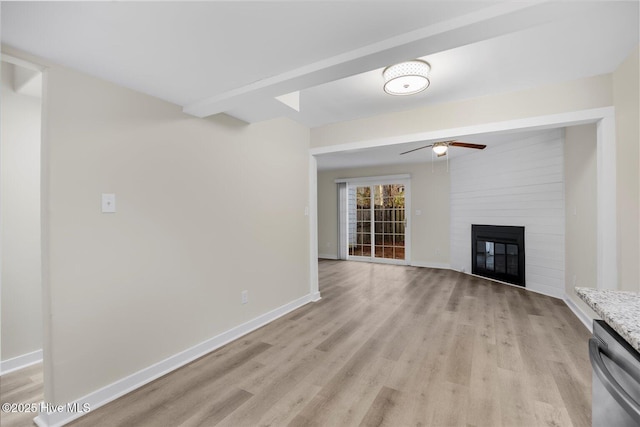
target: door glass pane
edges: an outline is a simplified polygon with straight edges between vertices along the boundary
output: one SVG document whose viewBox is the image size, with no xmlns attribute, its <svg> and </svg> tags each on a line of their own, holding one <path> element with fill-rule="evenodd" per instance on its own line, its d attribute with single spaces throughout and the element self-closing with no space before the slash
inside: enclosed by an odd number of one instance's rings
<svg viewBox="0 0 640 427">
<path fill-rule="evenodd" d="M 371 205 L 371 189 L 366 185 L 361 187 L 348 187 L 348 224 L 349 236 L 348 240 L 349 248 L 348 254 L 354 256 L 371 256 L 371 215 L 370 211 Z"/>
<path fill-rule="evenodd" d="M 404 247 L 395 247 L 394 250 L 394 258 L 397 259 L 405 259 L 405 251 Z"/>
<path fill-rule="evenodd" d="M 371 243 L 371 233 L 365 233 L 363 237 L 364 237 L 363 242 L 363 244 L 368 245 L 372 244 Z"/>
<path fill-rule="evenodd" d="M 374 190 L 374 208 L 377 209 L 382 209 L 384 206 L 384 199 L 382 191 L 383 190 L 383 186 L 379 185 L 373 186 Z"/>
</svg>

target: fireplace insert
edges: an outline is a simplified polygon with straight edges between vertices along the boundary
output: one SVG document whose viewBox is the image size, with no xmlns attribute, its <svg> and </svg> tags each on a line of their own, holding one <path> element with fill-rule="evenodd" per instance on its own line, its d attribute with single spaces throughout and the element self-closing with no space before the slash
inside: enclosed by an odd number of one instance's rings
<svg viewBox="0 0 640 427">
<path fill-rule="evenodd" d="M 516 226 L 478 225 L 472 224 L 472 273 L 481 276 L 494 279 L 525 287 L 525 254 L 524 227 Z"/>
</svg>

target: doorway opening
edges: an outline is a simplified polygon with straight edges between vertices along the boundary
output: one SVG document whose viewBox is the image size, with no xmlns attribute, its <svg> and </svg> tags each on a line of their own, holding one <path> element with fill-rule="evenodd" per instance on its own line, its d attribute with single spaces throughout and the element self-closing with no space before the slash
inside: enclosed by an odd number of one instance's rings
<svg viewBox="0 0 640 427">
<path fill-rule="evenodd" d="M 0 191 L 2 198 L 0 205 L 0 216 L 2 220 L 0 227 L 0 309 L 1 317 L 0 340 L 2 344 L 0 355 L 0 398 L 3 402 L 35 402 L 43 400 L 43 337 L 44 321 L 42 300 L 41 187 L 41 139 L 43 71 L 41 67 L 3 53 L 1 65 L 0 100 L 1 141 L 0 146 Z M 2 414 L 2 419 L 10 425 L 30 425 L 35 414 L 26 412 Z M 16 384 L 22 384 L 21 388 L 11 387 Z"/>
</svg>

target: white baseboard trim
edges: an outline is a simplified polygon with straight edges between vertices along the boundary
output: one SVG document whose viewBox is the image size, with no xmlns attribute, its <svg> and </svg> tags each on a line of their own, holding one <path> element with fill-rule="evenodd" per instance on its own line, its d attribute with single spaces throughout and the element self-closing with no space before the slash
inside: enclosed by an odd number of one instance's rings
<svg viewBox="0 0 640 427">
<path fill-rule="evenodd" d="M 87 412 L 67 411 L 68 408 L 81 408 L 87 403 L 92 411 L 132 391 L 213 351 L 228 343 L 237 339 L 269 323 L 306 304 L 320 299 L 320 292 L 312 293 L 308 294 L 218 335 L 192 347 L 91 393 L 65 405 L 64 410 L 53 412 L 42 413 L 33 420 L 40 427 L 57 427 L 62 426 L 84 415 Z"/>
<path fill-rule="evenodd" d="M 565 303 L 574 314 L 585 326 L 593 334 L 593 319 L 588 315 L 577 305 L 575 303 L 566 293 L 563 299 Z"/>
<path fill-rule="evenodd" d="M 327 259 L 334 260 L 338 260 L 338 259 L 337 255 L 333 254 L 318 254 L 318 258 L 321 259 Z"/>
<path fill-rule="evenodd" d="M 40 349 L 35 351 L 18 356 L 4 361 L 0 361 L 0 375 L 2 375 L 42 362 L 43 356 L 42 349 Z"/>
<path fill-rule="evenodd" d="M 448 264 L 440 263 L 436 263 L 420 261 L 411 261 L 410 266 L 419 267 L 431 268 L 440 269 L 451 269 L 451 266 Z"/>
</svg>

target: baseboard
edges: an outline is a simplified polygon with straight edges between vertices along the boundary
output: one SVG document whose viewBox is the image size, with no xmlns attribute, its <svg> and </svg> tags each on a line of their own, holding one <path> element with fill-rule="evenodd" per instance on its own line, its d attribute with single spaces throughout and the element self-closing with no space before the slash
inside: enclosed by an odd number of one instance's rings
<svg viewBox="0 0 640 427">
<path fill-rule="evenodd" d="M 338 259 L 337 255 L 333 254 L 318 254 L 318 258 L 321 259 L 325 259 L 336 260 Z"/>
<path fill-rule="evenodd" d="M 575 303 L 566 293 L 563 299 L 565 303 L 576 316 L 585 326 L 592 334 L 593 331 L 593 319 L 589 316 L 577 305 Z"/>
<path fill-rule="evenodd" d="M 411 261 L 409 265 L 411 266 L 418 267 L 432 268 L 439 269 L 451 269 L 451 265 L 442 263 L 437 263 L 418 261 Z"/>
<path fill-rule="evenodd" d="M 12 358 L 4 361 L 0 361 L 0 375 L 2 375 L 42 362 L 43 356 L 42 349 L 35 351 Z"/>
<path fill-rule="evenodd" d="M 42 413 L 33 420 L 40 427 L 55 427 L 62 426 L 82 416 L 85 412 L 67 411 L 67 408 L 82 408 L 86 404 L 94 410 L 132 391 L 213 351 L 228 343 L 241 337 L 269 323 L 306 304 L 320 299 L 320 292 L 311 293 L 220 334 L 197 345 L 141 370 L 131 375 L 65 405 L 64 411 Z"/>
</svg>

